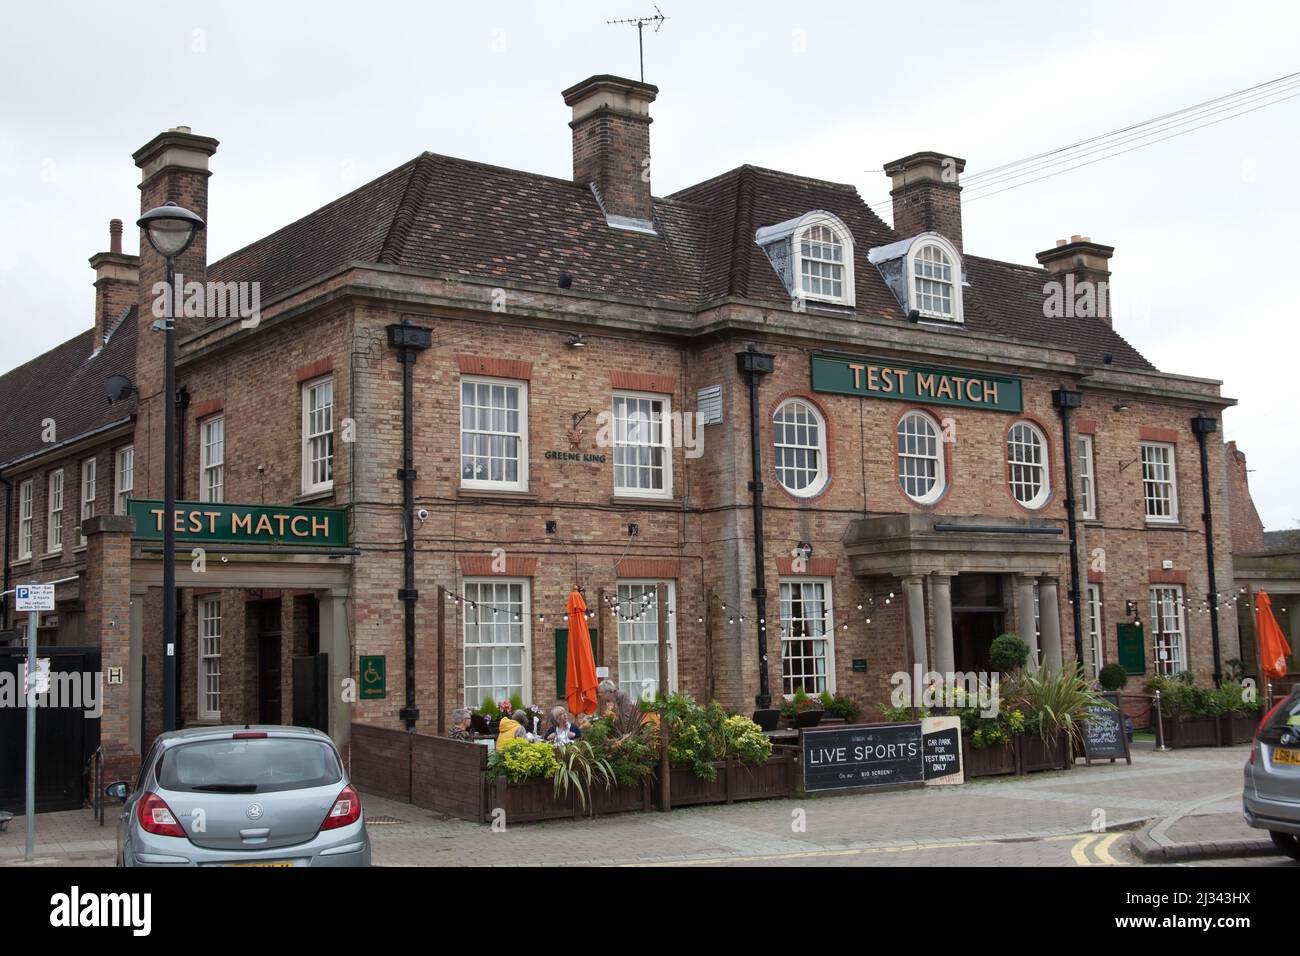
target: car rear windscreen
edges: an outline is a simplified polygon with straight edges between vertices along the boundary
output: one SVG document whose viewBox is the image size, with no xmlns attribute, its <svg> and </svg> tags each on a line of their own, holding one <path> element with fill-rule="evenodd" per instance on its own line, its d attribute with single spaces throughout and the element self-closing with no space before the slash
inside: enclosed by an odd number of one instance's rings
<svg viewBox="0 0 1300 956">
<path fill-rule="evenodd" d="M 186 792 L 238 793 L 262 793 L 331 785 L 341 782 L 341 769 L 332 747 L 316 741 L 271 737 L 250 739 L 219 739 L 184 744 L 167 750 L 162 757 L 158 771 L 160 785 L 167 790 Z"/>
<path fill-rule="evenodd" d="M 1279 733 L 1283 730 L 1288 728 L 1300 730 L 1300 691 L 1292 694 L 1273 712 L 1266 725 L 1262 728 L 1262 732 L 1268 734 Z"/>
</svg>

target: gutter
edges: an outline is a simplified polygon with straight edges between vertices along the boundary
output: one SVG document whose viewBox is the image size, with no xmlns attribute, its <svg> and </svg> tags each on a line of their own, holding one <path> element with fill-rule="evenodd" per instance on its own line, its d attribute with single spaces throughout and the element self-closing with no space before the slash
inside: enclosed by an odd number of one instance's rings
<svg viewBox="0 0 1300 956">
<path fill-rule="evenodd" d="M 1081 603 L 1082 592 L 1078 556 L 1077 521 L 1074 476 L 1074 460 L 1077 453 L 1070 429 L 1070 410 L 1082 406 L 1082 394 L 1078 391 L 1061 387 L 1051 392 L 1053 404 L 1058 408 L 1062 424 L 1063 448 L 1066 488 L 1065 506 L 1070 546 L 1070 587 L 1068 596 L 1071 604 L 1076 661 L 1082 668 L 1083 662 L 1082 614 Z"/>
<path fill-rule="evenodd" d="M 1192 429 L 1198 441 L 1203 505 L 1202 517 L 1205 529 L 1207 572 L 1207 601 L 1209 605 L 1214 669 L 1213 676 L 1215 688 L 1221 686 L 1222 676 L 1220 634 L 1218 610 L 1219 599 L 1215 566 L 1212 511 L 1208 465 L 1207 436 L 1217 431 L 1217 420 L 1203 414 L 1199 414 L 1191 420 Z"/>
<path fill-rule="evenodd" d="M 4 509 L 3 582 L 0 586 L 0 590 L 7 594 L 10 589 L 11 575 L 11 542 L 13 527 L 11 512 L 13 492 L 13 486 L 9 479 L 0 477 L 0 481 L 4 486 Z M 0 600 L 0 630 L 8 627 L 8 618 L 7 601 Z"/>
<path fill-rule="evenodd" d="M 18 466 L 37 461 L 47 456 L 52 456 L 57 452 L 61 453 L 79 444 L 121 428 L 134 422 L 134 412 L 132 414 L 116 421 L 57 443 L 44 447 L 39 450 L 5 462 L 0 462 L 0 474 L 12 470 Z"/>
<path fill-rule="evenodd" d="M 746 351 L 736 353 L 738 371 L 747 377 L 749 385 L 751 464 L 752 476 L 748 486 L 752 497 L 755 583 L 751 593 L 756 602 L 755 624 L 756 628 L 759 670 L 759 691 L 755 698 L 757 709 L 770 709 L 772 700 L 770 691 L 766 633 L 767 601 L 763 523 L 764 512 L 761 452 L 762 448 L 758 396 L 760 377 L 774 371 L 774 355 L 757 352 L 751 344 Z"/>
</svg>

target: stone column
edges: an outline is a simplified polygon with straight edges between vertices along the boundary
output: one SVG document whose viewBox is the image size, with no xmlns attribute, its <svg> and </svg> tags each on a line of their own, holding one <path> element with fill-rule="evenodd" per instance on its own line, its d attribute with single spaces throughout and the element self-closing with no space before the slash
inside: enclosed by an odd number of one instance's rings
<svg viewBox="0 0 1300 956">
<path fill-rule="evenodd" d="M 329 733 L 340 750 L 345 751 L 350 735 L 350 725 L 352 717 L 352 700 L 358 691 L 355 687 L 344 698 L 344 681 L 351 676 L 352 651 L 350 630 L 346 606 L 347 588 L 333 588 L 320 593 L 320 651 L 329 655 L 328 667 L 329 673 L 328 692 L 330 696 L 328 705 Z"/>
<path fill-rule="evenodd" d="M 1039 648 L 1034 626 L 1034 606 L 1033 591 L 1036 580 L 1035 576 L 1022 574 L 1015 577 L 1015 598 L 1018 634 L 1030 648 L 1029 664 L 1036 667 L 1040 661 Z"/>
<path fill-rule="evenodd" d="M 126 516 L 99 515 L 82 522 L 87 544 L 83 597 L 85 604 L 86 638 L 100 647 L 100 669 L 104 676 L 100 738 L 105 757 L 105 782 L 134 778 L 142 758 L 131 731 L 139 716 L 132 711 L 132 703 L 140 699 L 138 660 L 132 661 L 132 608 L 130 578 L 132 519 Z M 121 674 L 121 683 L 109 683 L 109 678 L 119 670 Z"/>
<path fill-rule="evenodd" d="M 1040 623 L 1044 661 L 1049 668 L 1055 671 L 1060 671 L 1063 662 L 1060 623 L 1060 614 L 1057 579 L 1046 577 L 1039 581 L 1040 605 Z"/>
<path fill-rule="evenodd" d="M 932 579 L 933 589 L 932 594 L 935 625 L 935 669 L 945 675 L 954 670 L 955 664 L 955 657 L 951 600 L 951 574 L 936 572 Z"/>
<path fill-rule="evenodd" d="M 928 669 L 927 642 L 925 620 L 923 581 L 922 576 L 910 576 L 903 579 L 906 596 L 907 620 L 911 642 L 913 666 L 919 665 L 923 675 Z"/>
</svg>

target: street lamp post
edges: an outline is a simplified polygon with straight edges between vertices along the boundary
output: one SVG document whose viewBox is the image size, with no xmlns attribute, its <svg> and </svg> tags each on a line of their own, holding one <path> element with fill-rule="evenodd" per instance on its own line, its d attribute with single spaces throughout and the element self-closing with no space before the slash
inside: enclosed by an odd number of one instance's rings
<svg viewBox="0 0 1300 956">
<path fill-rule="evenodd" d="M 171 201 L 143 214 L 138 221 L 153 249 L 165 259 L 167 292 L 163 318 L 153 324 L 153 329 L 164 331 L 164 448 L 163 645 L 163 732 L 175 730 L 177 724 L 175 655 L 176 639 L 175 532 L 175 392 L 174 322 L 175 318 L 175 259 L 191 245 L 196 233 L 206 225 L 197 214 Z"/>
</svg>

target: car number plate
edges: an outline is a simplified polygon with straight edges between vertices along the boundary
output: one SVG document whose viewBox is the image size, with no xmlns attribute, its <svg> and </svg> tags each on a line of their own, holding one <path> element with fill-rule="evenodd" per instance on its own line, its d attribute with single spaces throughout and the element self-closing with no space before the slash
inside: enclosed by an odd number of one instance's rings
<svg viewBox="0 0 1300 956">
<path fill-rule="evenodd" d="M 1279 763 L 1296 765 L 1300 766 L 1300 750 L 1277 748 L 1274 752 L 1274 762 Z"/>
<path fill-rule="evenodd" d="M 296 865 L 293 860 L 268 860 L 266 861 L 260 861 L 240 862 L 228 864 L 226 866 L 239 867 L 292 867 Z"/>
</svg>

